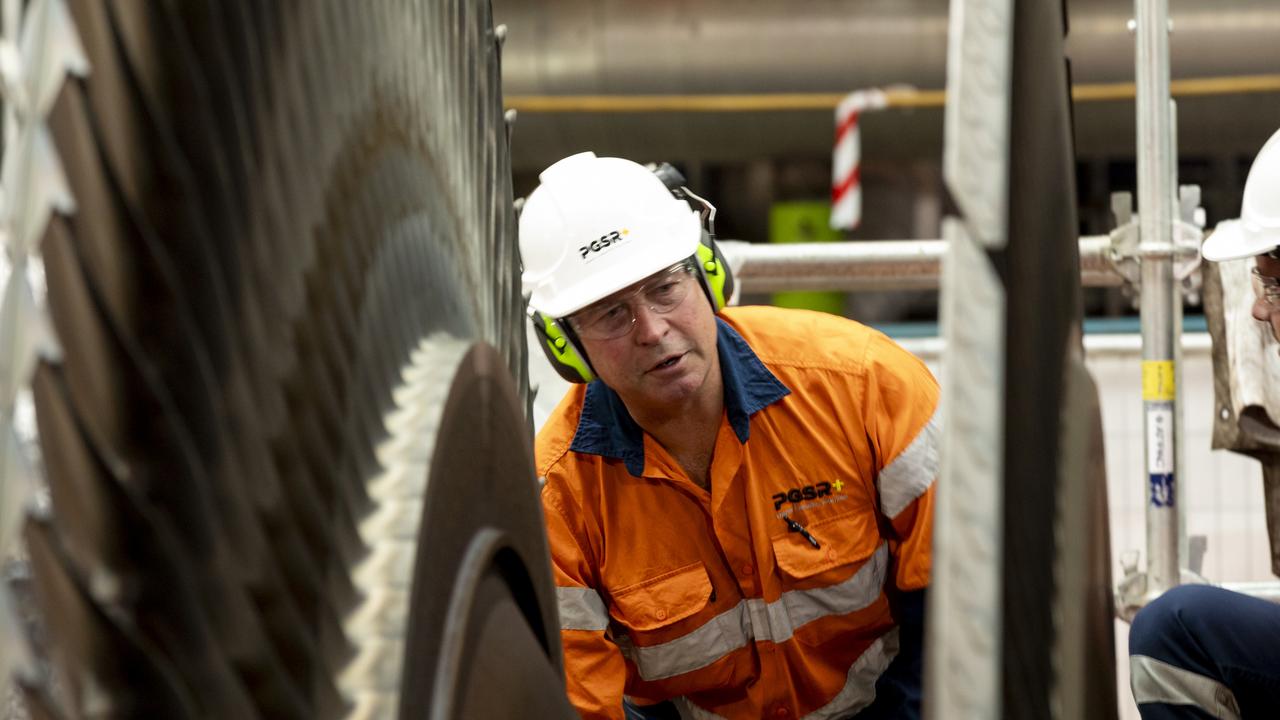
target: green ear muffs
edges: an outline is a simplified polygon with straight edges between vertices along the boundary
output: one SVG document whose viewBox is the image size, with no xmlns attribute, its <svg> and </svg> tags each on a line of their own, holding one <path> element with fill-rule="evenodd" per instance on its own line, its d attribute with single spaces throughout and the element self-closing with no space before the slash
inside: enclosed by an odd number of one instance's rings
<svg viewBox="0 0 1280 720">
<path fill-rule="evenodd" d="M 728 264 L 711 235 L 704 230 L 702 240 L 696 251 L 696 257 L 699 273 L 704 289 L 715 311 L 718 312 L 724 308 L 733 294 L 734 280 Z"/>
<path fill-rule="evenodd" d="M 541 348 L 549 361 L 560 376 L 567 381 L 573 383 L 589 383 L 597 378 L 574 334 L 558 320 L 543 315 L 535 310 L 530 310 L 530 318 Z"/>
</svg>

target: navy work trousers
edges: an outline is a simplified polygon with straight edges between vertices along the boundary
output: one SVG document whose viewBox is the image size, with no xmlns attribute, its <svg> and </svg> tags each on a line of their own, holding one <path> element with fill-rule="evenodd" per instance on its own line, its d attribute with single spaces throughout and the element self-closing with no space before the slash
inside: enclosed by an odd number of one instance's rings
<svg viewBox="0 0 1280 720">
<path fill-rule="evenodd" d="M 1230 718 L 1280 718 L 1280 605 L 1211 586 L 1189 585 L 1174 588 L 1140 611 L 1132 623 L 1129 642 L 1131 686 L 1143 720 Z"/>
</svg>

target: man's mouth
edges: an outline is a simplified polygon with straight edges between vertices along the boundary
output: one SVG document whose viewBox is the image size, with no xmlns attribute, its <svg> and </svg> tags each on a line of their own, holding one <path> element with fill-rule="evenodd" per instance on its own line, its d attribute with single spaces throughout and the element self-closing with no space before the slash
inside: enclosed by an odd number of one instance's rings
<svg viewBox="0 0 1280 720">
<path fill-rule="evenodd" d="M 651 371 L 658 371 L 672 366 L 682 358 L 684 353 L 672 355 L 659 362 L 649 369 Z"/>
</svg>

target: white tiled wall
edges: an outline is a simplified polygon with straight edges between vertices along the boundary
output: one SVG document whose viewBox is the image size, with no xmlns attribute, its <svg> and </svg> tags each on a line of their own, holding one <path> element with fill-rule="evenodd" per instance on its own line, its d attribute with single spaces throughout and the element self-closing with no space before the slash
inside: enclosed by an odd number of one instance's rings
<svg viewBox="0 0 1280 720">
<path fill-rule="evenodd" d="M 1209 449 L 1214 409 L 1211 363 L 1207 351 L 1187 351 L 1183 364 L 1183 440 L 1186 466 L 1179 486 L 1188 535 L 1205 534 L 1209 541 L 1203 569 L 1206 576 L 1215 581 L 1269 579 L 1269 554 L 1262 508 L 1261 470 L 1256 460 L 1232 452 Z M 1143 514 L 1145 506 L 1139 357 L 1090 357 L 1087 362 L 1100 389 L 1105 433 L 1113 552 L 1145 548 Z"/>
<path fill-rule="evenodd" d="M 1233 452 L 1209 450 L 1214 409 L 1211 363 L 1205 336 L 1188 336 L 1183 361 L 1183 441 L 1186 466 L 1179 485 L 1187 535 L 1206 535 L 1208 542 L 1202 573 L 1212 582 L 1271 580 L 1269 550 L 1263 511 L 1261 469 L 1255 460 Z M 1113 573 L 1118 580 L 1121 571 L 1118 560 L 1120 553 L 1131 548 L 1145 551 L 1144 525 L 1145 487 L 1143 472 L 1143 439 L 1140 356 L 1092 353 L 1086 361 L 1098 385 L 1102 405 L 1109 493 Z M 1128 690 L 1127 624 L 1116 622 L 1118 683 L 1121 718 L 1128 720 L 1139 717 Z"/>
</svg>

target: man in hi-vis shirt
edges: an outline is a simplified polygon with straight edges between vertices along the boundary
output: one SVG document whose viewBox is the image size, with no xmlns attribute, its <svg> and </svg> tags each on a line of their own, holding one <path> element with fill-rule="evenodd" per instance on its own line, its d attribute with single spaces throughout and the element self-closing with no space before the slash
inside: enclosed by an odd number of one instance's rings
<svg viewBox="0 0 1280 720">
<path fill-rule="evenodd" d="M 934 493 L 940 435 L 937 383 L 923 364 L 879 332 L 834 315 L 765 307 L 725 307 L 733 279 L 713 237 L 714 207 L 691 192 L 668 165 L 652 170 L 629 161 L 582 152 L 544 170 L 520 217 L 520 245 L 534 331 L 551 364 L 574 385 L 538 433 L 536 453 L 557 589 L 569 698 L 583 717 L 820 718 L 919 717 L 923 594 L 929 582 Z"/>
</svg>

